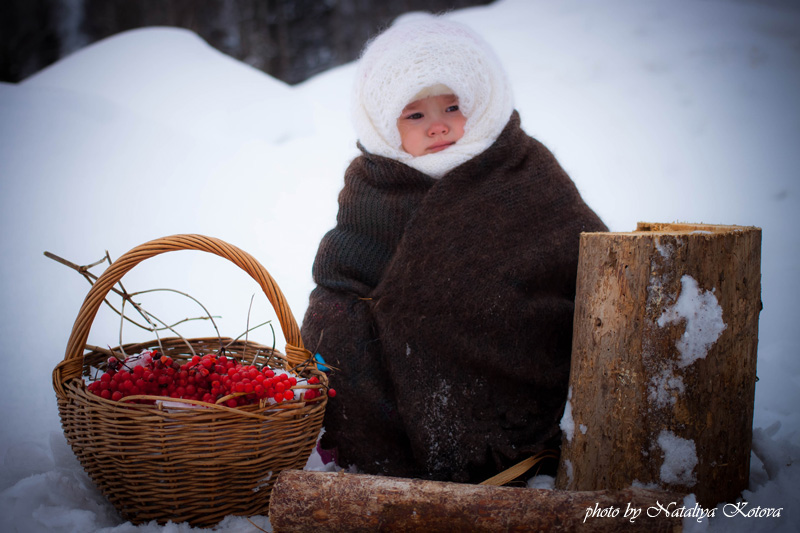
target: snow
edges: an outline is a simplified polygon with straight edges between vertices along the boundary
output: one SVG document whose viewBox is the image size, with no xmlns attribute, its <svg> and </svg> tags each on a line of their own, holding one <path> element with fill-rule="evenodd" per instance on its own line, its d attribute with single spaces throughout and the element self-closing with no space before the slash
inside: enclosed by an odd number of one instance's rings
<svg viewBox="0 0 800 533">
<path fill-rule="evenodd" d="M 253 254 L 278 281 L 298 321 L 303 316 L 312 284 L 310 269 L 320 238 L 334 223 L 344 169 L 357 152 L 347 110 L 353 64 L 327 71 L 293 88 L 217 52 L 186 30 L 150 28 L 125 33 L 83 49 L 20 84 L 0 84 L 0 217 L 3 258 L 0 269 L 2 360 L 0 427 L 0 531 L 184 532 L 186 524 L 132 526 L 123 522 L 91 484 L 63 439 L 51 384 L 51 370 L 59 362 L 88 285 L 77 274 L 42 256 L 45 249 L 80 264 L 92 263 L 107 250 L 113 258 L 146 240 L 177 233 L 201 233 L 221 238 Z M 762 227 L 762 292 L 751 482 L 742 496 L 751 508 L 784 508 L 780 518 L 726 517 L 720 508 L 709 525 L 711 531 L 795 531 L 800 504 L 800 411 L 800 364 L 797 329 L 800 276 L 800 191 L 797 170 L 800 166 L 800 8 L 787 0 L 563 1 L 501 0 L 489 6 L 459 10 L 448 15 L 477 29 L 493 45 L 510 73 L 524 129 L 550 147 L 584 196 L 613 231 L 631 231 L 638 221 L 734 224 Z M 166 286 L 192 294 L 216 315 L 222 333 L 234 337 L 245 330 L 251 294 L 257 295 L 250 324 L 261 323 L 272 311 L 254 282 L 230 263 L 207 254 L 182 252 L 148 259 L 124 277 L 130 291 Z M 99 314 L 88 341 L 101 346 L 116 344 L 119 324 L 113 313 Z M 242 517 L 228 517 L 217 531 L 253 531 L 252 524 Z M 189 324 L 186 336 L 208 336 L 206 325 Z M 126 342 L 152 338 L 126 327 Z M 253 341 L 272 344 L 270 333 L 253 332 Z M 254 516 L 253 523 L 267 529 L 267 519 Z M 311 468 L 324 469 L 312 455 Z"/>
<path fill-rule="evenodd" d="M 566 459 L 564 462 L 564 468 L 566 473 L 567 479 L 567 485 L 571 485 L 573 481 L 574 477 L 574 468 L 570 460 Z"/>
<path fill-rule="evenodd" d="M 685 392 L 686 387 L 682 375 L 676 374 L 707 355 L 708 351 L 727 327 L 723 320 L 721 307 L 715 295 L 715 289 L 708 291 L 700 289 L 696 280 L 687 274 L 681 277 L 680 293 L 673 296 L 675 303 L 665 308 L 655 323 L 661 328 L 676 324 L 683 324 L 684 333 L 676 342 L 676 347 L 681 357 L 676 361 L 661 359 L 652 362 L 653 356 L 646 351 L 644 356 L 651 359 L 651 364 L 657 364 L 662 367 L 659 373 L 653 375 L 647 385 L 648 399 L 651 408 L 659 409 L 677 403 L 677 396 Z M 662 244 L 656 239 L 656 250 L 665 258 L 671 256 L 671 246 Z M 649 289 L 663 286 L 663 275 L 659 277 L 651 277 Z"/>
<path fill-rule="evenodd" d="M 653 376 L 648 384 L 648 400 L 651 404 L 651 408 L 662 408 L 668 405 L 675 405 L 677 401 L 677 395 L 685 392 L 685 387 L 682 376 L 675 376 L 674 362 L 668 361 L 663 363 L 668 367 L 663 368 L 660 373 Z"/>
<path fill-rule="evenodd" d="M 699 516 L 686 516 L 683 521 L 682 525 L 684 533 L 698 533 L 703 531 L 707 531 L 709 521 L 703 518 L 703 513 L 699 513 Z M 683 503 L 686 508 L 692 509 L 696 509 L 699 507 L 694 494 L 691 494 L 685 498 Z"/>
<path fill-rule="evenodd" d="M 726 328 L 722 315 L 722 309 L 715 296 L 713 291 L 705 291 L 699 288 L 697 281 L 687 274 L 681 277 L 681 291 L 676 303 L 666 309 L 657 321 L 659 327 L 686 321 L 685 332 L 681 338 L 676 342 L 676 346 L 681 356 L 678 366 L 683 367 L 689 366 L 698 359 L 705 358 L 710 348 L 717 340 Z"/>
<path fill-rule="evenodd" d="M 689 488 L 696 486 L 696 477 L 693 472 L 698 462 L 694 441 L 676 436 L 672 431 L 662 430 L 657 437 L 657 443 L 664 456 L 660 472 L 660 480 L 665 483 L 685 486 Z"/>
<path fill-rule="evenodd" d="M 527 480 L 526 486 L 529 488 L 535 489 L 554 490 L 554 483 L 555 479 L 551 476 L 543 475 L 537 475 Z"/>
<path fill-rule="evenodd" d="M 572 396 L 572 387 L 569 387 L 567 400 L 564 412 L 560 421 L 560 428 L 567 440 L 571 442 L 574 435 L 575 425 L 572 413 L 572 408 L 571 404 Z M 583 433 L 585 433 L 584 429 Z"/>
</svg>

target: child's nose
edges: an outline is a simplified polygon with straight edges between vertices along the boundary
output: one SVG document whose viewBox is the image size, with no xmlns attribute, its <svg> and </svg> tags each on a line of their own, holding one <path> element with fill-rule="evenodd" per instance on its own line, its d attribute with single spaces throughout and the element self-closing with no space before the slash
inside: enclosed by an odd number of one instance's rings
<svg viewBox="0 0 800 533">
<path fill-rule="evenodd" d="M 447 124 L 443 121 L 434 121 L 430 126 L 428 131 L 428 135 L 432 137 L 436 135 L 446 135 L 449 131 Z"/>
</svg>

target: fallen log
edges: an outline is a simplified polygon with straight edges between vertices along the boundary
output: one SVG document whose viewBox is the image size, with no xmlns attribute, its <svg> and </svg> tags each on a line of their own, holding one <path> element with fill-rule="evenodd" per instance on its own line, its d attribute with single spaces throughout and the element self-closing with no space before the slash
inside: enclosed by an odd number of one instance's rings
<svg viewBox="0 0 800 533">
<path fill-rule="evenodd" d="M 280 474 L 272 491 L 269 509 L 270 522 L 276 533 L 302 532 L 417 531 L 429 533 L 461 531 L 488 532 L 516 532 L 537 531 L 566 532 L 677 532 L 682 530 L 682 516 L 691 516 L 693 506 L 685 507 L 684 495 L 640 488 L 581 492 L 462 484 L 355 474 L 291 470 L 285 470 Z"/>
</svg>

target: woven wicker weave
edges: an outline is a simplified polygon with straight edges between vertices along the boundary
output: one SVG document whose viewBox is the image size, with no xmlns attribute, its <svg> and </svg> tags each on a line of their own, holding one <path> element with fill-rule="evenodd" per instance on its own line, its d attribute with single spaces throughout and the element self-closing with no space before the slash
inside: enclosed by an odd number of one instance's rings
<svg viewBox="0 0 800 533">
<path fill-rule="evenodd" d="M 255 405 L 234 408 L 185 400 L 186 408 L 109 401 L 87 391 L 83 379 L 92 368 L 102 367 L 108 355 L 84 349 L 94 317 L 109 291 L 131 268 L 146 259 L 168 251 L 196 250 L 209 252 L 230 260 L 257 281 L 277 313 L 287 343 L 286 356 L 263 345 L 239 340 L 226 348 L 227 356 L 241 357 L 246 361 L 287 369 L 308 360 L 310 353 L 304 348 L 296 322 L 280 290 L 266 270 L 246 252 L 217 239 L 196 235 L 178 235 L 150 241 L 129 251 L 108 267 L 89 291 L 74 324 L 63 361 L 54 368 L 53 379 L 64 435 L 86 471 L 124 518 L 135 523 L 151 521 L 186 521 L 195 526 L 212 526 L 228 515 L 266 515 L 272 486 L 282 469 L 303 467 L 314 446 L 321 427 L 327 396 L 312 402 L 297 401 L 262 407 Z M 185 340 L 174 338 L 123 346 L 126 353 L 136 353 L 146 348 L 161 349 L 175 360 L 182 361 L 192 357 Z M 220 346 L 219 338 L 188 339 L 197 354 L 215 352 Z M 325 387 L 328 379 L 313 365 L 303 365 L 303 377 L 317 376 Z"/>
</svg>

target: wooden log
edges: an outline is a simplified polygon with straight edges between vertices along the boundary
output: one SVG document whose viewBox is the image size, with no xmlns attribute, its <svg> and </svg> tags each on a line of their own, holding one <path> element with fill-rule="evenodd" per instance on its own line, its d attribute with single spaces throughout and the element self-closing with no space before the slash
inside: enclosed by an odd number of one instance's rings
<svg viewBox="0 0 800 533">
<path fill-rule="evenodd" d="M 691 505 L 684 507 L 684 495 L 644 489 L 627 489 L 619 491 L 575 492 L 551 490 L 462 484 L 367 475 L 293 470 L 285 470 L 280 474 L 272 491 L 269 512 L 270 523 L 276 533 L 305 532 L 347 532 L 400 531 L 404 532 L 447 533 L 455 531 L 488 532 L 519 532 L 536 531 L 565 532 L 676 532 L 682 530 L 682 515 L 689 516 L 696 508 Z"/>
<path fill-rule="evenodd" d="M 709 508 L 723 501 L 734 501 L 748 485 L 755 386 L 760 298 L 760 263 L 761 229 L 749 227 L 685 224 L 641 224 L 631 233 L 594 233 L 581 235 L 569 397 L 563 420 L 562 455 L 555 487 L 577 491 L 623 488 L 635 483 L 696 495 L 699 504 Z"/>
</svg>

